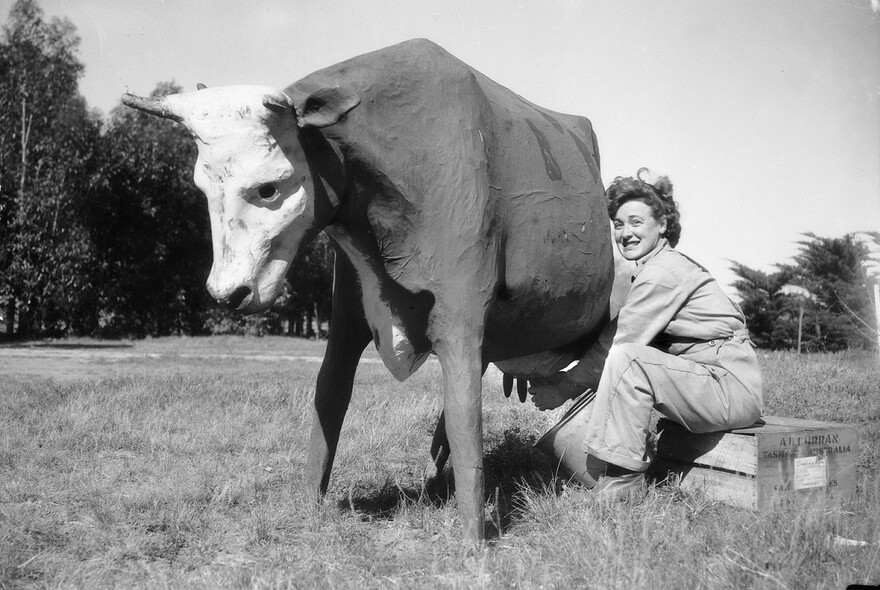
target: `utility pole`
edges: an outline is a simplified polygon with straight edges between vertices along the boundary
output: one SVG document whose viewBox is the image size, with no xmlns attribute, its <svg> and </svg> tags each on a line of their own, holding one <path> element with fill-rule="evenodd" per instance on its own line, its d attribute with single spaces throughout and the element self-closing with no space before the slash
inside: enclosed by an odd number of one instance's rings
<svg viewBox="0 0 880 590">
<path fill-rule="evenodd" d="M 873 296 L 878 355 L 880 355 L 880 240 L 867 232 L 854 233 L 854 239 L 868 250 L 867 258 L 861 262 L 868 281 L 873 284 Z"/>
<path fill-rule="evenodd" d="M 798 329 L 797 348 L 797 352 L 799 356 L 802 351 L 802 329 L 804 313 L 804 302 L 803 297 L 799 297 L 799 312 Z"/>
<path fill-rule="evenodd" d="M 878 356 L 880 356 L 880 272 L 876 272 L 873 276 L 874 282 L 873 287 L 875 319 L 875 324 L 877 331 L 877 342 Z"/>
</svg>

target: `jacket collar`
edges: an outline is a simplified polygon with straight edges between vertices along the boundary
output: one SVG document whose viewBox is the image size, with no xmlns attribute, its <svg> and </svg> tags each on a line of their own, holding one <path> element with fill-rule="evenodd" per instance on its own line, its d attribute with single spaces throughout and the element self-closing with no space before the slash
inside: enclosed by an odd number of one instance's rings
<svg viewBox="0 0 880 590">
<path fill-rule="evenodd" d="M 661 238 L 656 247 L 650 252 L 635 262 L 635 267 L 633 273 L 633 280 L 639 275 L 646 264 L 658 254 L 662 251 L 668 249 L 672 249 L 666 238 Z"/>
</svg>

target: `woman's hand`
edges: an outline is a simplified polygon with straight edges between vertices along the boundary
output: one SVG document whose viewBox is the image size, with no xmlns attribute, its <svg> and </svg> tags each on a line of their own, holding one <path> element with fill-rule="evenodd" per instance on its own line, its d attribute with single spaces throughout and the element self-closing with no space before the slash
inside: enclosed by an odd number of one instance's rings
<svg viewBox="0 0 880 590">
<path fill-rule="evenodd" d="M 537 408 L 542 411 L 551 410 L 560 406 L 567 401 L 582 393 L 587 389 L 570 380 L 566 372 L 561 372 L 548 378 L 539 380 L 533 378 L 529 391 L 533 397 L 533 402 Z"/>
</svg>

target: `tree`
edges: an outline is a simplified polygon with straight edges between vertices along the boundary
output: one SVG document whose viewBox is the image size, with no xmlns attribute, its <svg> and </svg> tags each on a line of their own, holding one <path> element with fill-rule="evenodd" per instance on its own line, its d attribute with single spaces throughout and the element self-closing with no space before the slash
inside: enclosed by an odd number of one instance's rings
<svg viewBox="0 0 880 590">
<path fill-rule="evenodd" d="M 866 322 L 872 315 L 870 310 L 871 302 L 865 279 L 865 275 L 860 263 L 864 255 L 862 249 L 850 234 L 840 238 L 824 238 L 808 232 L 805 240 L 800 241 L 801 251 L 794 259 L 798 267 L 800 284 L 816 295 L 818 300 L 817 321 L 822 327 L 821 349 L 831 351 L 853 348 L 871 348 L 874 342 Z"/>
<path fill-rule="evenodd" d="M 303 248 L 294 260 L 288 273 L 285 288 L 286 296 L 280 307 L 280 311 L 286 315 L 289 327 L 288 333 L 292 335 L 311 337 L 322 336 L 322 326 L 325 321 L 329 322 L 332 297 L 334 252 L 326 235 L 322 232 L 315 240 Z M 313 320 L 317 327 L 317 333 L 313 327 Z"/>
<path fill-rule="evenodd" d="M 91 254 L 85 232 L 76 213 L 78 196 L 86 189 L 98 139 L 99 120 L 88 112 L 76 85 L 84 68 L 76 56 L 79 41 L 72 23 L 56 18 L 46 23 L 41 10 L 33 0 L 16 0 L 0 38 L 0 154 L 0 296 L 6 299 L 9 324 L 18 307 L 19 334 L 26 336 L 34 331 L 66 330 L 65 309 L 79 305 L 80 282 L 86 281 Z"/>
<path fill-rule="evenodd" d="M 756 345 L 762 348 L 779 349 L 787 349 L 793 347 L 797 337 L 796 325 L 792 323 L 792 318 L 799 316 L 798 300 L 784 289 L 790 284 L 795 270 L 789 266 L 779 266 L 777 271 L 769 274 L 732 261 L 732 269 L 739 278 L 732 285 L 739 293 L 741 300 L 740 305 L 747 319 L 747 323 L 752 337 Z"/>
<path fill-rule="evenodd" d="M 800 341 L 807 351 L 835 351 L 851 348 L 873 348 L 875 328 L 872 324 L 871 295 L 861 263 L 865 256 L 864 247 L 859 245 L 850 234 L 841 238 L 826 238 L 807 233 L 804 240 L 799 241 L 800 251 L 794 258 L 795 265 L 777 265 L 777 272 L 766 274 L 734 262 L 732 269 L 740 277 L 733 285 L 742 298 L 742 307 L 754 339 L 759 346 L 777 349 L 792 348 Z"/>
<path fill-rule="evenodd" d="M 205 312 L 212 304 L 204 286 L 211 263 L 210 229 L 204 199 L 191 180 L 197 149 L 183 127 L 119 105 L 111 114 L 104 136 L 102 161 L 88 205 L 88 223 L 91 240 L 99 254 L 97 263 L 99 331 L 105 335 L 130 335 L 134 336 L 200 333 L 204 331 Z M 162 83 L 153 91 L 154 96 L 181 91 L 174 83 Z"/>
<path fill-rule="evenodd" d="M 857 232 L 853 237 L 862 249 L 864 255 L 861 261 L 861 265 L 865 275 L 866 288 L 870 293 L 869 297 L 873 298 L 874 312 L 874 324 L 873 329 L 876 335 L 877 349 L 880 354 L 880 232 Z"/>
<path fill-rule="evenodd" d="M 319 326 L 329 314 L 333 259 L 325 237 L 316 241 L 293 263 L 294 288 L 286 287 L 287 296 L 272 311 L 257 318 L 241 318 L 213 303 L 204 285 L 212 262 L 210 230 L 204 198 L 191 181 L 197 150 L 184 128 L 121 106 L 113 110 L 105 125 L 78 94 L 78 81 L 84 67 L 77 59 L 79 40 L 72 24 L 65 19 L 46 20 L 35 0 L 16 0 L 0 33 L 0 304 L 10 332 L 17 321 L 19 336 L 77 334 L 115 336 L 194 334 L 224 330 L 281 333 L 285 318 L 317 317 Z M 161 95 L 181 91 L 173 83 L 160 84 L 152 94 Z"/>
</svg>

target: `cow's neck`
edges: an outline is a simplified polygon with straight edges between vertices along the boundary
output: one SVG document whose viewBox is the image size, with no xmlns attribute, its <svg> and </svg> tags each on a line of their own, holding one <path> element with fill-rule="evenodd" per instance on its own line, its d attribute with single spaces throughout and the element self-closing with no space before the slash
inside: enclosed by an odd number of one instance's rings
<svg viewBox="0 0 880 590">
<path fill-rule="evenodd" d="M 368 161 L 353 161 L 345 156 L 350 152 L 343 138 L 329 134 L 306 137 L 317 201 L 338 202 L 324 230 L 353 265 L 361 288 L 362 307 L 378 351 L 388 369 L 399 380 L 405 379 L 418 369 L 431 352 L 431 345 L 426 335 L 429 314 L 435 299 L 409 267 L 403 252 L 411 246 L 405 236 L 399 233 L 406 228 L 398 217 L 402 213 L 400 200 L 394 187 L 387 185 L 383 176 L 375 171 Z"/>
<path fill-rule="evenodd" d="M 343 154 L 337 143 L 328 140 L 320 131 L 312 129 L 300 131 L 299 138 L 305 152 L 309 155 L 307 161 L 312 182 L 312 191 L 315 203 L 315 229 L 318 231 L 332 221 L 339 210 L 343 195 L 348 191 L 347 186 L 350 180 Z"/>
<path fill-rule="evenodd" d="M 424 363 L 431 351 L 431 345 L 426 336 L 428 315 L 435 299 L 428 291 L 412 293 L 390 278 L 367 232 L 353 232 L 341 224 L 333 224 L 324 229 L 353 265 L 361 288 L 362 307 L 373 336 L 374 343 L 385 365 L 398 380 L 405 380 Z"/>
</svg>

